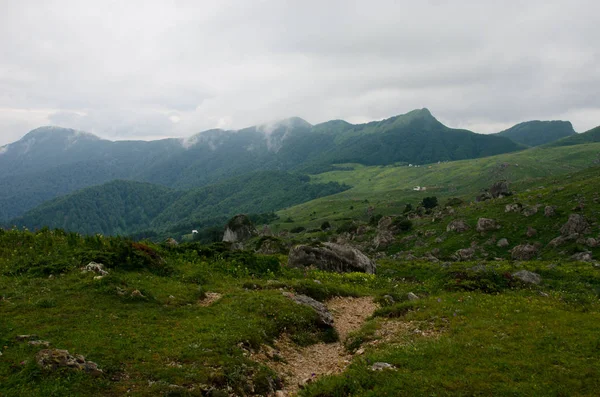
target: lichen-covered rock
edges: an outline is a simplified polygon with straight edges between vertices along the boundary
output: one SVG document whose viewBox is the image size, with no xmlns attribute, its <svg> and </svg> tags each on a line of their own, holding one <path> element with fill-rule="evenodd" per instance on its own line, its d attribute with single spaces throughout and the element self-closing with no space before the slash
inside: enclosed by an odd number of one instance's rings
<svg viewBox="0 0 600 397">
<path fill-rule="evenodd" d="M 509 244 L 508 240 L 506 238 L 502 238 L 496 243 L 497 247 L 504 248 L 508 246 Z"/>
<path fill-rule="evenodd" d="M 466 261 L 472 259 L 475 253 L 475 249 L 472 247 L 468 248 L 462 249 L 456 251 L 455 256 L 457 260 L 462 261 Z"/>
<path fill-rule="evenodd" d="M 591 262 L 592 260 L 592 253 L 590 252 L 580 252 L 571 256 L 571 260 L 578 261 L 587 262 Z"/>
<path fill-rule="evenodd" d="M 479 218 L 477 223 L 476 230 L 479 232 L 483 232 L 495 230 L 500 229 L 500 227 L 497 222 L 493 219 L 485 218 Z"/>
<path fill-rule="evenodd" d="M 332 243 L 324 243 L 318 246 L 304 245 L 299 245 L 292 248 L 289 252 L 288 261 L 288 265 L 292 267 L 305 267 L 314 266 L 322 270 L 340 272 L 363 272 L 371 274 L 375 274 L 376 264 L 363 253 L 357 249 L 349 246 Z"/>
<path fill-rule="evenodd" d="M 99 376 L 103 374 L 102 370 L 98 368 L 97 364 L 91 361 L 87 361 L 84 356 L 78 355 L 72 356 L 67 350 L 55 349 L 45 349 L 38 352 L 36 356 L 36 362 L 42 369 L 47 370 L 54 371 L 60 368 L 66 368 L 78 371 L 82 371 L 94 376 Z"/>
<path fill-rule="evenodd" d="M 538 206 L 536 205 L 532 206 L 527 206 L 522 209 L 522 211 L 521 211 L 524 216 L 529 217 L 534 215 L 537 214 L 538 210 Z"/>
<path fill-rule="evenodd" d="M 332 327 L 334 323 L 334 319 L 332 315 L 324 304 L 312 298 L 305 295 L 298 294 L 294 294 L 289 292 L 282 292 L 282 294 L 292 300 L 298 304 L 310 307 L 318 314 L 320 324 L 325 326 Z"/>
<path fill-rule="evenodd" d="M 512 195 L 512 194 L 509 189 L 509 185 L 507 181 L 499 181 L 495 183 L 494 183 L 490 189 L 489 188 L 489 192 L 494 199 L 506 197 Z"/>
<path fill-rule="evenodd" d="M 537 230 L 533 228 L 530 226 L 528 226 L 527 229 L 526 234 L 529 238 L 533 237 L 537 235 Z"/>
<path fill-rule="evenodd" d="M 378 223 L 377 234 L 373 241 L 373 243 L 376 249 L 381 247 L 385 247 L 394 241 L 394 235 L 392 231 L 392 225 L 393 221 L 391 217 L 387 216 L 381 218 Z"/>
<path fill-rule="evenodd" d="M 458 220 L 454 220 L 447 225 L 446 230 L 447 232 L 454 231 L 452 232 L 462 233 L 468 231 L 470 228 L 466 223 L 465 221 L 457 219 Z"/>
<path fill-rule="evenodd" d="M 515 203 L 513 204 L 506 204 L 506 206 L 504 206 L 504 212 L 514 212 L 519 213 L 523 209 L 523 205 L 520 204 L 522 203 Z"/>
<path fill-rule="evenodd" d="M 91 272 L 104 276 L 110 274 L 104 268 L 104 264 L 94 262 L 90 262 L 89 264 L 85 266 L 82 270 L 82 273 L 86 273 Z"/>
<path fill-rule="evenodd" d="M 529 244 L 524 244 L 514 247 L 511 251 L 511 255 L 512 259 L 517 260 L 529 260 L 533 258 L 537 255 L 538 251 L 537 247 L 533 245 Z"/>
<path fill-rule="evenodd" d="M 544 209 L 544 216 L 547 217 L 552 217 L 556 215 L 556 207 L 554 206 L 546 206 Z"/>
<path fill-rule="evenodd" d="M 250 220 L 245 214 L 240 214 L 235 216 L 227 223 L 222 241 L 231 243 L 242 242 L 246 241 L 251 238 L 259 234 Z"/>
<path fill-rule="evenodd" d="M 475 201 L 477 202 L 481 202 L 493 199 L 493 197 L 490 192 L 486 191 L 476 196 Z"/>
<path fill-rule="evenodd" d="M 283 253 L 286 251 L 286 247 L 284 245 L 282 241 L 274 237 L 263 237 L 258 241 L 256 252 L 267 255 L 271 255 Z"/>
<path fill-rule="evenodd" d="M 525 270 L 521 270 L 517 272 L 512 274 L 513 277 L 520 280 L 525 283 L 535 284 L 539 284 L 542 280 L 540 275 L 536 273 Z"/>
<path fill-rule="evenodd" d="M 587 232 L 589 228 L 589 224 L 582 215 L 578 214 L 570 214 L 567 222 L 561 227 L 560 231 L 563 236 L 571 235 L 576 233 L 579 234 L 583 234 Z"/>
</svg>

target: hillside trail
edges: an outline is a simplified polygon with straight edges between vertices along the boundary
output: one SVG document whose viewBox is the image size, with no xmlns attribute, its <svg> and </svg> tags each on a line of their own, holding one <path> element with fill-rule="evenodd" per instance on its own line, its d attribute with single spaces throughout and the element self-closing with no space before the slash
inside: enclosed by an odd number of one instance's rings
<svg viewBox="0 0 600 397">
<path fill-rule="evenodd" d="M 378 307 L 373 301 L 373 297 L 336 297 L 325 303 L 334 318 L 334 327 L 339 335 L 339 341 L 334 343 L 320 343 L 305 347 L 300 347 L 284 336 L 275 342 L 274 348 L 269 351 L 258 353 L 263 356 L 257 358 L 268 365 L 285 379 L 285 388 L 276 395 L 281 396 L 295 396 L 301 385 L 315 380 L 321 376 L 341 373 L 350 363 L 353 356 L 344 349 L 344 342 L 350 333 L 359 329 Z"/>
</svg>

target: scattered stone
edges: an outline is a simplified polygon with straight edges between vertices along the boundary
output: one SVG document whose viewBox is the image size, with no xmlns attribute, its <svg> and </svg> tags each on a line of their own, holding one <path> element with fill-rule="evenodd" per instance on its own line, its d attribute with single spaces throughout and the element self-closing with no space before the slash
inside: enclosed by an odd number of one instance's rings
<svg viewBox="0 0 600 397">
<path fill-rule="evenodd" d="M 571 256 L 571 260 L 578 261 L 587 262 L 591 262 L 592 260 L 592 253 L 590 252 L 580 252 Z"/>
<path fill-rule="evenodd" d="M 137 289 L 133 291 L 132 290 L 131 297 L 144 298 L 146 297 Z"/>
<path fill-rule="evenodd" d="M 394 298 L 390 295 L 384 295 L 383 298 L 387 305 L 393 305 L 395 302 Z"/>
<path fill-rule="evenodd" d="M 556 207 L 554 206 L 546 206 L 544 209 L 544 216 L 547 217 L 554 217 L 556 214 Z"/>
<path fill-rule="evenodd" d="M 91 262 L 82 269 L 82 273 L 94 272 L 102 276 L 108 275 L 108 271 L 104 270 L 104 265 L 100 263 L 92 262 Z"/>
<path fill-rule="evenodd" d="M 511 212 L 520 213 L 522 209 L 522 205 L 519 203 L 516 203 L 512 204 L 507 204 L 505 207 L 505 212 L 507 213 Z"/>
<path fill-rule="evenodd" d="M 514 247 L 511 251 L 511 255 L 513 260 L 529 260 L 535 257 L 538 253 L 538 249 L 534 245 L 528 244 L 524 244 Z"/>
<path fill-rule="evenodd" d="M 23 335 L 18 335 L 14 338 L 18 341 L 27 341 L 34 340 L 38 338 L 38 336 L 34 334 L 28 335 L 30 334 L 25 334 Z"/>
<path fill-rule="evenodd" d="M 396 368 L 392 365 L 388 363 L 382 362 L 376 362 L 369 368 L 373 371 L 375 371 L 392 370 Z"/>
<path fill-rule="evenodd" d="M 527 217 L 537 214 L 538 210 L 538 206 L 536 205 L 534 206 L 527 206 L 522 209 L 522 214 Z"/>
<path fill-rule="evenodd" d="M 408 300 L 411 301 L 415 301 L 420 299 L 417 295 L 412 292 L 409 292 L 407 295 Z"/>
<path fill-rule="evenodd" d="M 489 231 L 496 230 L 501 228 L 498 224 L 494 219 L 484 218 L 479 218 L 477 223 L 476 230 L 479 232 L 484 232 Z"/>
<path fill-rule="evenodd" d="M 509 244 L 508 240 L 506 238 L 502 238 L 496 243 L 497 247 L 504 248 L 508 246 Z"/>
<path fill-rule="evenodd" d="M 448 224 L 446 230 L 448 232 L 453 231 L 458 233 L 462 233 L 467 231 L 471 228 L 462 220 L 454 220 Z"/>
<path fill-rule="evenodd" d="M 509 189 L 509 185 L 507 181 L 499 181 L 495 183 L 492 186 L 489 190 L 489 192 L 494 199 L 506 197 L 512 195 L 512 193 Z"/>
<path fill-rule="evenodd" d="M 233 243 L 246 241 L 251 238 L 258 235 L 257 231 L 247 215 L 240 214 L 235 216 L 227 223 L 222 241 L 225 242 L 229 242 Z"/>
<path fill-rule="evenodd" d="M 549 294 L 546 293 L 542 291 L 539 291 L 539 295 L 543 297 L 549 297 Z"/>
<path fill-rule="evenodd" d="M 539 284 L 542 280 L 540 275 L 536 273 L 525 270 L 521 270 L 517 272 L 512 274 L 513 277 L 518 279 L 525 283 L 535 284 Z"/>
<path fill-rule="evenodd" d="M 599 245 L 599 240 L 597 240 L 594 238 L 587 238 L 585 242 L 587 246 L 591 248 L 596 247 Z"/>
<path fill-rule="evenodd" d="M 60 368 L 66 368 L 79 371 L 82 371 L 94 376 L 99 376 L 103 374 L 102 370 L 98 368 L 97 364 L 91 361 L 87 361 L 84 356 L 78 355 L 72 356 L 67 350 L 55 349 L 45 349 L 38 352 L 36 356 L 36 362 L 42 369 L 47 370 L 55 371 Z"/>
<path fill-rule="evenodd" d="M 50 346 L 50 342 L 49 341 L 37 340 L 32 340 L 28 342 L 29 345 L 34 346 L 39 346 L 48 347 Z"/>
<path fill-rule="evenodd" d="M 530 238 L 536 236 L 538 231 L 530 226 L 528 226 L 527 229 L 526 235 Z"/>
<path fill-rule="evenodd" d="M 362 272 L 370 274 L 375 274 L 376 264 L 363 253 L 357 249 L 352 247 L 333 243 L 324 243 L 318 246 L 304 245 L 299 245 L 292 248 L 289 253 L 288 260 L 289 267 L 304 267 L 315 266 L 322 270 L 340 272 Z"/>
<path fill-rule="evenodd" d="M 324 304 L 312 298 L 305 295 L 295 294 L 285 291 L 281 293 L 296 303 L 302 305 L 310 307 L 318 314 L 319 318 L 319 322 L 323 325 L 330 327 L 333 327 L 334 319 L 332 315 Z"/>
<path fill-rule="evenodd" d="M 355 353 L 355 355 L 363 355 L 365 351 L 365 349 L 361 347 L 361 348 L 358 349 Z"/>
<path fill-rule="evenodd" d="M 481 202 L 493 199 L 493 196 L 487 191 L 486 191 L 476 196 L 475 201 L 477 202 Z"/>
<path fill-rule="evenodd" d="M 117 294 L 122 296 L 126 294 L 127 292 L 126 290 L 119 287 L 116 287 Z"/>
<path fill-rule="evenodd" d="M 472 259 L 475 253 L 475 249 L 472 247 L 468 248 L 462 249 L 456 251 L 455 256 L 457 260 L 462 261 L 466 261 Z"/>
<path fill-rule="evenodd" d="M 588 231 L 589 225 L 583 216 L 579 214 L 570 214 L 567 222 L 561 227 L 560 231 L 563 236 L 568 236 L 576 233 L 579 234 L 584 234 Z"/>
</svg>

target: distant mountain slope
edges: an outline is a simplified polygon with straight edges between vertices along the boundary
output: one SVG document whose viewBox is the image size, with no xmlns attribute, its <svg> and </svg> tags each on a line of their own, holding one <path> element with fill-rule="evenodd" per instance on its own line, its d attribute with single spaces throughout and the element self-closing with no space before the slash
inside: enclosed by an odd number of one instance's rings
<svg viewBox="0 0 600 397">
<path fill-rule="evenodd" d="M 149 229 L 160 231 L 176 229 L 184 227 L 188 229 L 206 225 L 206 221 L 229 217 L 237 213 L 266 213 L 342 191 L 348 188 L 334 182 L 319 184 L 312 184 L 307 176 L 297 175 L 276 171 L 262 171 L 230 179 L 217 184 L 186 191 L 176 190 L 153 184 L 119 180 L 81 190 L 63 197 L 57 198 L 41 205 L 29 211 L 22 217 L 12 220 L 11 224 L 27 227 L 31 229 L 44 227 L 59 228 L 86 234 L 100 233 L 109 235 L 120 234 L 131 234 Z"/>
<path fill-rule="evenodd" d="M 520 123 L 506 130 L 500 132 L 494 135 L 508 138 L 518 143 L 528 146 L 538 146 L 552 142 L 576 134 L 570 122 L 566 121 L 539 121 L 537 120 Z"/>
<path fill-rule="evenodd" d="M 186 139 L 168 139 L 150 142 L 132 141 L 111 142 L 83 132 L 55 127 L 45 127 L 34 130 L 17 142 L 0 147 L 0 221 L 17 216 L 49 199 L 86 187 L 101 184 L 114 179 L 122 179 L 153 183 L 180 189 L 189 189 L 217 183 L 223 180 L 256 171 L 277 170 L 309 173 L 325 171 L 334 163 L 353 162 L 369 165 L 384 165 L 400 162 L 424 164 L 442 161 L 474 158 L 521 150 L 521 146 L 504 137 L 476 134 L 469 131 L 448 128 L 434 118 L 426 108 L 380 121 L 356 125 L 337 120 L 313 126 L 300 118 L 291 118 L 275 123 L 251 127 L 236 131 L 209 130 Z"/>
<path fill-rule="evenodd" d="M 548 146 L 555 146 L 553 147 L 562 146 L 567 146 L 583 144 L 587 143 L 591 143 L 600 142 L 600 126 L 596 127 L 583 133 L 577 134 L 557 141 L 549 144 Z"/>
</svg>

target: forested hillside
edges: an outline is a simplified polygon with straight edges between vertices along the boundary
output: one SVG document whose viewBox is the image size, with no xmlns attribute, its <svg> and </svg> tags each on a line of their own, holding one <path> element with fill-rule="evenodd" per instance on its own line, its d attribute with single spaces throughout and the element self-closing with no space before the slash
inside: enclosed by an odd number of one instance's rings
<svg viewBox="0 0 600 397">
<path fill-rule="evenodd" d="M 576 134 L 571 123 L 567 121 L 541 121 L 537 120 L 520 123 L 495 135 L 509 138 L 515 142 L 528 146 L 538 146 L 559 140 Z"/>
</svg>

